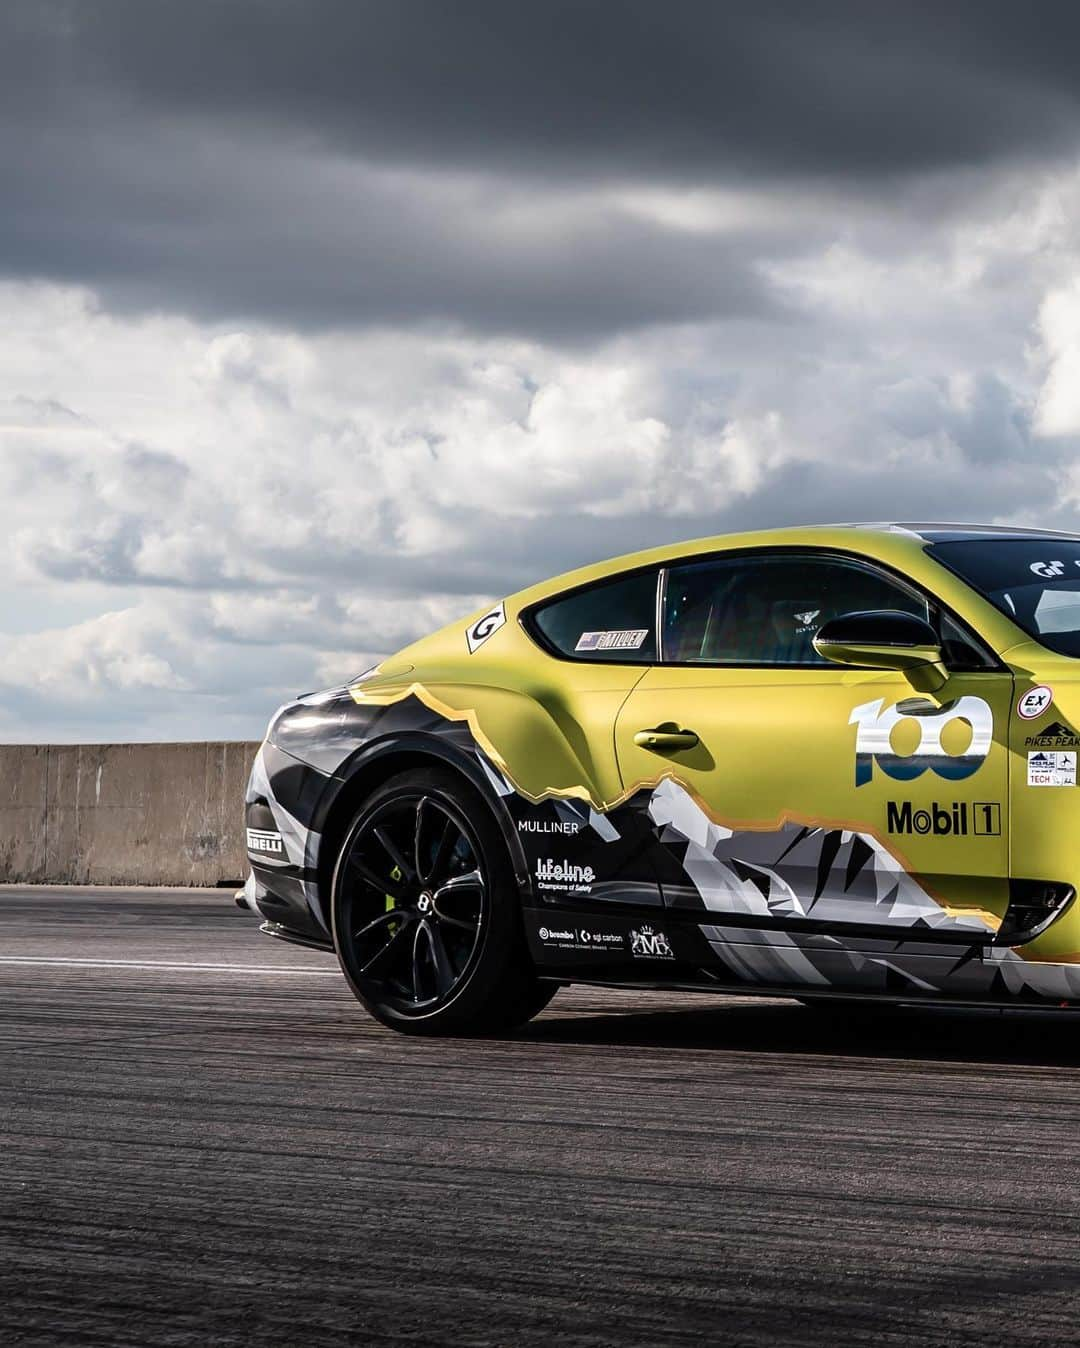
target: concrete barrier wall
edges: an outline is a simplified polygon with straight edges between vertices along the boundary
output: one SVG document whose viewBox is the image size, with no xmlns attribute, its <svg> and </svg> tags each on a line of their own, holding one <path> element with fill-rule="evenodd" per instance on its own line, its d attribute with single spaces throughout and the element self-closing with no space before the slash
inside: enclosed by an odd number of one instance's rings
<svg viewBox="0 0 1080 1348">
<path fill-rule="evenodd" d="M 241 880 L 247 875 L 242 798 L 258 742 L 214 742 L 100 745 L 0 745 L 0 882 L 105 884 L 208 885 Z"/>
</svg>

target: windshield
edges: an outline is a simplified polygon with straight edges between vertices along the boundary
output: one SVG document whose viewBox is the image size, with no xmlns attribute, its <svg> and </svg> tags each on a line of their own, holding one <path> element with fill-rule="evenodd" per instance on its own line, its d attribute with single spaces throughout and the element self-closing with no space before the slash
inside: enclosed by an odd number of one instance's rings
<svg viewBox="0 0 1080 1348">
<path fill-rule="evenodd" d="M 1045 539 L 991 539 L 934 544 L 929 550 L 933 556 L 975 588 L 1030 635 L 1055 652 L 1080 658 L 1080 540 Z"/>
</svg>

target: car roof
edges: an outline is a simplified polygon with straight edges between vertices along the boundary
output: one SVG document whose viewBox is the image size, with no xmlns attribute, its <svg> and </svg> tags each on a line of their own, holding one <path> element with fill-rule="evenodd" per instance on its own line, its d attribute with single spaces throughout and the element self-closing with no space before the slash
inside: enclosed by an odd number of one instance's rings
<svg viewBox="0 0 1080 1348">
<path fill-rule="evenodd" d="M 902 567 L 933 544 L 981 539 L 1024 540 L 1080 538 L 1080 534 L 1044 529 L 964 523 L 936 522 L 868 521 L 806 526 L 795 526 L 697 538 L 609 558 L 541 581 L 511 597 L 520 608 L 633 569 L 672 564 L 695 555 L 755 549 L 804 547 L 850 549 Z"/>
<path fill-rule="evenodd" d="M 1022 526 L 935 522 L 907 522 L 873 523 L 868 522 L 850 526 L 859 529 L 891 531 L 902 530 L 914 534 L 928 542 L 963 541 L 985 538 L 1004 539 L 1080 539 L 1080 535 L 1075 532 L 1042 528 L 1028 528 Z"/>
</svg>

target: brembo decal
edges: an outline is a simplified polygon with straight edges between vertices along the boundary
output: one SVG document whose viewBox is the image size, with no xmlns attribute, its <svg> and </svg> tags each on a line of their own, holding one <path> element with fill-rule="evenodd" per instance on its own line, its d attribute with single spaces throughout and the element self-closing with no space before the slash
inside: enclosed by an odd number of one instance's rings
<svg viewBox="0 0 1080 1348">
<path fill-rule="evenodd" d="M 505 625 L 506 619 L 504 603 L 500 602 L 469 627 L 466 632 L 466 639 L 469 652 L 473 654 L 500 628 Z"/>
<path fill-rule="evenodd" d="M 949 781 L 963 780 L 976 773 L 985 760 L 993 739 L 993 713 L 988 703 L 980 697 L 964 696 L 940 707 L 920 699 L 909 699 L 886 708 L 884 698 L 863 704 L 852 710 L 848 723 L 857 725 L 856 743 L 855 782 L 857 787 L 870 782 L 875 764 L 890 778 L 900 781 L 912 781 L 928 770 Z M 964 722 L 970 727 L 971 741 L 962 753 L 950 755 L 942 744 L 942 733 L 955 722 Z M 911 753 L 905 754 L 894 751 L 891 741 L 893 729 L 906 719 L 912 719 L 918 732 L 918 739 Z"/>
<path fill-rule="evenodd" d="M 625 938 L 621 933 L 592 926 L 539 926 L 537 936 L 544 947 L 565 951 L 585 952 L 590 955 L 611 953 L 620 955 L 625 949 Z"/>
</svg>

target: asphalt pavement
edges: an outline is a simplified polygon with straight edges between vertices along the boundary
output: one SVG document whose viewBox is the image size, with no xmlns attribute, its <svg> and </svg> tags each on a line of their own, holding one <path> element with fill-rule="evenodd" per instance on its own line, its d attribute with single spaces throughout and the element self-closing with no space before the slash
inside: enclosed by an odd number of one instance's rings
<svg viewBox="0 0 1080 1348">
<path fill-rule="evenodd" d="M 370 1021 L 349 996 L 332 958 L 268 940 L 225 892 L 0 888 L 0 1342 L 7 1344 L 816 1344 L 1072 1344 L 1080 1341 L 1080 1021 L 997 1015 L 823 1014 L 790 1002 L 566 989 L 526 1031 L 494 1041 L 404 1039 Z"/>
</svg>

